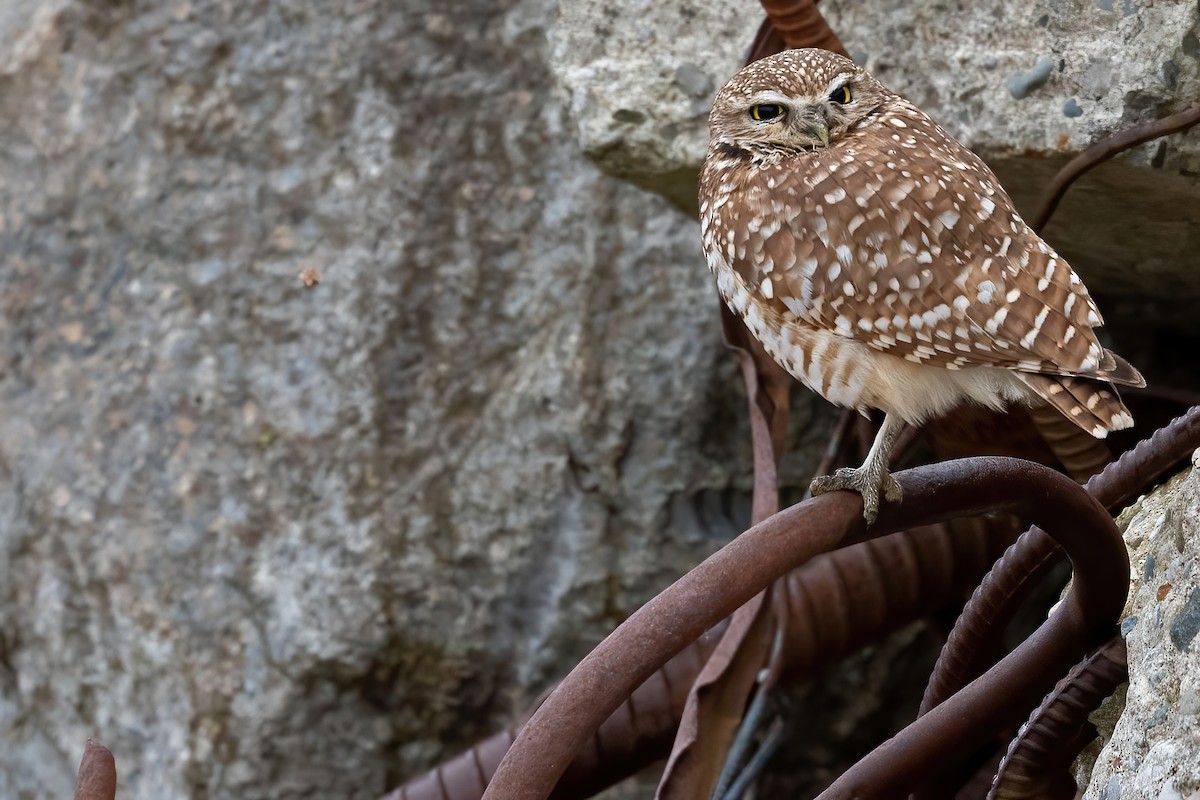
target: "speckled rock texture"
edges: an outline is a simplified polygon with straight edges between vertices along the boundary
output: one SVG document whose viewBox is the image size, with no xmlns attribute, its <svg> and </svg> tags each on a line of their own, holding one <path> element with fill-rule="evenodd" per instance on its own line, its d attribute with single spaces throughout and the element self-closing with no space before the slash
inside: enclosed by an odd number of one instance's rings
<svg viewBox="0 0 1200 800">
<path fill-rule="evenodd" d="M 1015 4 L 999 0 L 971 3 L 924 0 L 900 4 L 878 0 L 823 0 L 819 7 L 855 59 L 892 88 L 914 101 L 990 163 L 1021 208 L 1031 213 L 1047 181 L 1070 158 L 1103 135 L 1189 108 L 1200 95 L 1200 15 L 1192 0 L 1092 0 L 1077 3 L 1043 0 Z M 645 0 L 603 0 L 591 4 L 565 3 L 555 35 L 555 75 L 575 110 L 574 130 L 586 152 L 613 175 L 638 175 L 641 182 L 691 209 L 695 202 L 679 188 L 694 179 L 706 147 L 706 99 L 742 64 L 742 54 L 762 16 L 755 3 L 740 0 L 649 2 Z M 1046 231 L 1048 239 L 1077 267 L 1095 294 L 1111 298 L 1104 308 L 1111 321 L 1145 317 L 1147 300 L 1171 300 L 1153 312 L 1158 320 L 1194 331 L 1187 309 L 1200 299 L 1200 283 L 1193 256 L 1200 243 L 1200 129 L 1143 146 L 1092 173 L 1075 187 Z M 638 72 L 605 80 L 623 62 Z"/>
<path fill-rule="evenodd" d="M 1200 498 L 1200 467 L 1195 465 L 1127 510 L 1122 519 L 1131 556 L 1132 584 L 1122 628 L 1129 649 L 1130 679 L 1127 689 L 1117 694 L 1099 714 L 1098 725 L 1110 737 L 1098 756 L 1085 762 L 1086 797 L 1093 800 L 1195 800 L 1200 797 Z M 1200 451 L 1193 462 L 1200 466 Z M 1111 722 L 1119 714 L 1114 729 Z"/>
<path fill-rule="evenodd" d="M 91 735 L 114 750 L 124 798 L 372 798 L 507 721 L 633 609 L 739 530 L 751 463 L 738 372 L 720 340 L 716 294 L 700 254 L 697 225 L 661 199 L 604 175 L 581 156 L 546 65 L 553 3 L 536 0 L 468 0 L 439 11 L 424 2 L 18 0 L 0 5 L 0 787 L 0 798 L 68 798 L 85 740 Z M 822 440 L 828 411 L 805 395 L 795 413 L 799 437 L 791 474 L 808 477 L 803 442 Z M 311 268 L 320 282 L 307 289 L 297 276 Z"/>
</svg>

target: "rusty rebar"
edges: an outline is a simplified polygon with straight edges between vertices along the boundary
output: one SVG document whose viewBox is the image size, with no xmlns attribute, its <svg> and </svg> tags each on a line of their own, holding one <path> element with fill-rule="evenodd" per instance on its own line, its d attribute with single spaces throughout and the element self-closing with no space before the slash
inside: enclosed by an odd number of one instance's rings
<svg viewBox="0 0 1200 800">
<path fill-rule="evenodd" d="M 79 767 L 74 795 L 74 800 L 115 800 L 117 776 L 114 756 L 107 748 L 92 739 L 88 739 Z"/>
<path fill-rule="evenodd" d="M 1085 482 L 1114 460 L 1112 451 L 1104 441 L 1097 439 L 1082 429 L 1056 409 L 1046 403 L 1029 408 L 1029 415 L 1038 432 L 1057 458 L 1066 472 L 1078 482 Z"/>
<path fill-rule="evenodd" d="M 1012 522 L 998 518 L 954 520 L 955 532 L 944 525 L 920 527 L 846 547 L 819 556 L 783 577 L 788 608 L 783 654 L 785 679 L 794 680 L 810 676 L 867 643 L 951 603 L 978 580 L 1012 540 L 1015 531 Z M 712 631 L 674 657 L 606 721 L 568 768 L 551 797 L 582 797 L 614 783 L 666 755 L 688 689 L 715 643 L 719 630 Z M 514 738 L 515 728 L 503 730 L 388 794 L 383 800 L 477 800 Z"/>
<path fill-rule="evenodd" d="M 1047 223 L 1070 186 L 1080 177 L 1095 166 L 1126 150 L 1157 138 L 1186 130 L 1200 122 L 1200 105 L 1185 111 L 1154 121 L 1135 126 L 1097 141 L 1065 165 L 1053 178 L 1044 193 L 1042 202 L 1031 223 L 1034 230 L 1041 230 Z"/>
<path fill-rule="evenodd" d="M 1044 692 L 1037 678 L 1069 657 L 1062 668 L 1047 674 L 1062 674 L 1077 658 L 1080 645 L 1090 646 L 1099 629 L 1109 626 L 1123 604 L 1123 594 L 1110 588 L 1128 572 L 1127 557 L 1110 517 L 1094 500 L 1064 476 L 1032 463 L 1000 458 L 978 458 L 932 465 L 895 474 L 905 491 L 905 502 L 885 509 L 875 527 L 882 534 L 968 514 L 1004 512 L 1027 516 L 1055 531 L 1070 546 L 1079 573 L 1071 594 L 1052 618 L 999 666 L 1012 685 L 989 688 L 984 696 L 970 686 L 877 751 L 886 760 L 898 752 L 903 757 L 882 771 L 876 758 L 861 762 L 838 782 L 846 786 L 873 788 L 881 780 L 885 796 L 892 784 L 911 782 L 936 759 L 945 760 L 995 727 L 995 716 L 1011 714 L 1013 695 L 1022 700 L 1034 687 Z M 484 798 L 546 798 L 578 748 L 644 678 L 714 622 L 723 618 L 787 571 L 863 528 L 860 496 L 839 491 L 797 504 L 754 526 L 637 611 L 578 665 L 521 730 L 485 793 Z M 974 703 L 971 713 L 981 725 L 964 727 L 949 715 L 967 703 Z"/>
<path fill-rule="evenodd" d="M 1185 460 L 1200 444 L 1200 406 L 1195 406 L 1139 443 L 1098 475 L 1088 481 L 1085 487 L 1103 505 L 1113 511 L 1118 510 L 1150 487 L 1170 470 Z"/>
<path fill-rule="evenodd" d="M 1070 766 L 1084 745 L 1095 737 L 1095 730 L 1087 716 L 1128 677 L 1125 639 L 1118 634 L 1091 653 L 1071 670 L 1033 713 L 1011 744 L 997 772 L 994 784 L 987 796 L 988 800 L 1072 800 L 1078 788 L 1070 772 Z"/>
<path fill-rule="evenodd" d="M 723 623 L 684 649 L 638 687 L 589 739 L 564 775 L 553 797 L 586 797 L 637 771 L 665 755 L 691 685 L 719 640 Z M 382 800 L 479 800 L 501 760 L 514 739 L 518 725 L 500 731 L 387 794 Z"/>
<path fill-rule="evenodd" d="M 924 714 L 984 670 L 988 639 L 996 636 L 1010 620 L 1029 589 L 1042 579 L 1062 557 L 1057 545 L 1042 532 L 1033 529 L 1024 533 L 988 574 L 967 604 L 947 640 L 928 682 L 920 713 Z M 1118 510 L 1183 460 L 1200 444 L 1200 406 L 1196 406 L 1145 439 L 1087 482 L 1085 489 L 1110 511 Z"/>
<path fill-rule="evenodd" d="M 766 12 L 771 24 L 788 47 L 817 47 L 847 56 L 844 46 L 817 9 L 815 0 L 761 0 L 761 4 Z"/>
<path fill-rule="evenodd" d="M 819 798 L 899 797 L 972 754 L 998 729 L 1016 721 L 1023 710 L 1034 706 L 1052 682 L 1111 629 L 1122 609 L 1127 591 L 1128 557 L 1116 527 L 1106 510 L 1069 479 L 1048 469 L 1005 459 L 983 459 L 1008 464 L 1025 464 L 1025 479 L 1039 473 L 1050 485 L 1041 487 L 1026 482 L 1021 490 L 1031 493 L 1012 506 L 1042 518 L 1035 522 L 1051 531 L 1070 556 L 1075 574 L 1070 593 L 1046 622 L 998 664 L 879 747 L 836 780 Z M 1013 473 L 995 476 L 985 485 L 973 484 L 966 492 L 947 486 L 940 491 L 955 494 L 1013 491 L 1017 488 Z"/>
</svg>

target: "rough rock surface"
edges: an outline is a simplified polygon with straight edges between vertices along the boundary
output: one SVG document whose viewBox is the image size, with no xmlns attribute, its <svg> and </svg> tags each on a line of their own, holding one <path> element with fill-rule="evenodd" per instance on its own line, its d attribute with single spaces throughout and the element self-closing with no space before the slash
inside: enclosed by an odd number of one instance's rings
<svg viewBox="0 0 1200 800">
<path fill-rule="evenodd" d="M 1031 212 L 1046 182 L 1065 161 L 1103 135 L 1189 108 L 1200 95 L 1200 13 L 1192 0 L 1090 0 L 1084 4 L 1044 0 L 1014 4 L 998 0 L 970 3 L 929 0 L 900 4 L 868 0 L 823 0 L 819 7 L 852 55 L 892 88 L 914 101 L 991 163 L 1020 207 Z M 570 98 L 581 146 L 604 168 L 616 175 L 631 175 L 688 208 L 696 202 L 679 188 L 694 180 L 706 146 L 706 100 L 741 65 L 741 55 L 762 16 L 757 4 L 740 0 L 652 3 L 641 0 L 603 0 L 597 3 L 564 5 L 555 35 L 555 76 Z M 1192 255 L 1200 245 L 1200 129 L 1142 147 L 1084 179 L 1070 194 L 1047 231 L 1048 238 L 1077 266 L 1095 293 L 1139 302 L 1105 304 L 1110 319 L 1143 317 L 1146 299 L 1172 300 L 1154 312 L 1192 330 L 1186 311 L 1200 298 L 1200 285 Z"/>
<path fill-rule="evenodd" d="M 507 720 L 637 605 L 734 533 L 750 456 L 737 372 L 720 342 L 715 294 L 699 253 L 697 225 L 661 200 L 604 175 L 579 155 L 547 69 L 546 31 L 554 5 L 540 0 L 470 0 L 438 12 L 421 2 L 19 0 L 0 8 L 0 776 L 0 798 L 67 798 L 85 739 L 95 737 L 115 752 L 124 798 L 372 797 Z M 796 410 L 801 430 L 820 406 L 806 398 Z M 305 289 L 298 275 L 311 267 L 320 283 Z"/>
<path fill-rule="evenodd" d="M 1192 467 L 1124 512 L 1125 538 L 1131 552 L 1132 584 L 1122 628 L 1129 649 L 1130 679 L 1127 690 L 1115 696 L 1101 718 L 1120 717 L 1102 749 L 1080 784 L 1087 786 L 1086 797 L 1098 800 L 1190 800 L 1200 797 L 1200 498 L 1200 450 Z"/>
</svg>

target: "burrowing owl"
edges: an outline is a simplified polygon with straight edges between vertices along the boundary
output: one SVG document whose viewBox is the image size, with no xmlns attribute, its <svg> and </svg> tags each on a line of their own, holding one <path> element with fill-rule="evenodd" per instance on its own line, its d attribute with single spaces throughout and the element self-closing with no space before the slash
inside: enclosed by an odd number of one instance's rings
<svg viewBox="0 0 1200 800">
<path fill-rule="evenodd" d="M 899 500 L 900 487 L 887 471 L 889 454 L 898 431 L 969 400 L 998 409 L 1010 402 L 1046 401 L 1096 438 L 1133 424 L 1111 384 L 1145 385 L 1138 371 L 1099 343 L 1093 329 L 1103 324 L 1097 308 L 1074 271 L 1020 217 L 988 166 L 923 113 L 844 57 L 819 49 L 788 51 L 746 66 L 717 95 L 710 117 L 711 140 L 700 182 L 703 247 L 723 298 L 783 368 L 836 405 L 885 411 L 884 423 L 863 466 L 815 479 L 813 494 L 846 488 L 860 492 L 868 524 L 876 518 L 880 495 Z"/>
</svg>

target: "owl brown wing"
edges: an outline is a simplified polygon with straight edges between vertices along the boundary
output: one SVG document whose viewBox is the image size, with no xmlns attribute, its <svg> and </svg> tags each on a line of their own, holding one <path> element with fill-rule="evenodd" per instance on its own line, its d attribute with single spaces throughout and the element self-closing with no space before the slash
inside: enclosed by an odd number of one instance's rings
<svg viewBox="0 0 1200 800">
<path fill-rule="evenodd" d="M 760 168 L 744 184 L 729 188 L 728 201 L 715 209 L 716 245 L 747 286 L 789 319 L 839 334 L 910 361 L 947 367 L 995 366 L 1025 371 L 1122 379 L 1123 368 L 1099 343 L 1092 329 L 1103 323 L 1093 301 L 1072 269 L 1023 222 L 985 164 L 913 106 L 898 102 L 833 147 Z M 1134 371 L 1128 382 L 1141 380 Z"/>
</svg>

